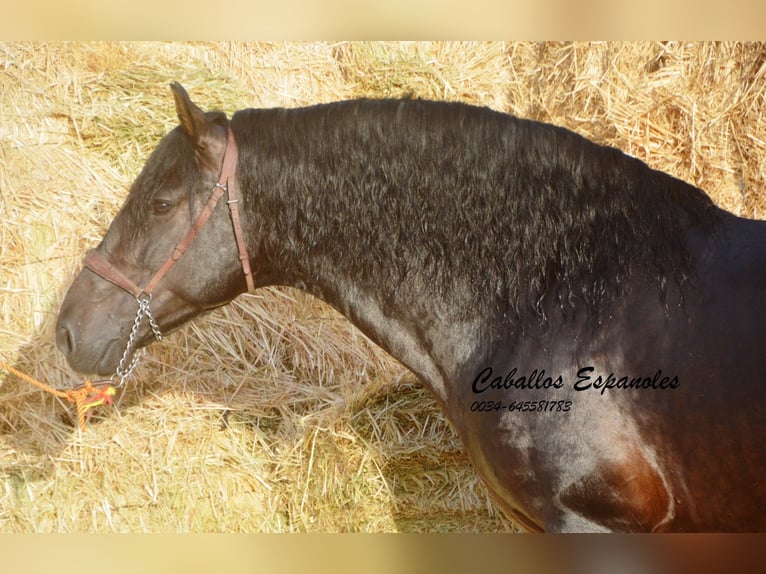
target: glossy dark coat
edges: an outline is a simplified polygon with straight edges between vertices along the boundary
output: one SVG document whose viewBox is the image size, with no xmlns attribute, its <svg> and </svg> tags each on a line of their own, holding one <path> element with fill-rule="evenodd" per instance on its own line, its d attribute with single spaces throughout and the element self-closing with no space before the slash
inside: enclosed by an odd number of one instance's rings
<svg viewBox="0 0 766 574">
<path fill-rule="evenodd" d="M 482 478 L 507 513 L 529 529 L 555 531 L 766 530 L 766 392 L 763 378 L 766 371 L 766 223 L 740 219 L 715 207 L 703 192 L 616 150 L 594 144 L 566 130 L 462 104 L 415 101 L 351 101 L 300 109 L 242 110 L 229 121 L 240 147 L 238 175 L 244 197 L 243 217 L 256 285 L 293 285 L 325 300 L 420 377 L 443 407 Z M 152 154 L 98 250 L 136 282 L 147 281 L 186 230 L 218 177 L 227 120 L 222 113 L 203 114 L 176 84 L 173 88 L 181 125 L 165 137 Z M 163 331 L 170 331 L 205 310 L 227 303 L 245 290 L 227 211 L 219 207 L 195 243 L 156 289 L 151 308 Z M 57 344 L 76 370 L 107 375 L 115 372 L 137 307 L 132 297 L 85 269 L 74 281 L 62 306 L 57 329 Z M 147 327 L 139 335 L 142 346 L 153 340 Z"/>
</svg>

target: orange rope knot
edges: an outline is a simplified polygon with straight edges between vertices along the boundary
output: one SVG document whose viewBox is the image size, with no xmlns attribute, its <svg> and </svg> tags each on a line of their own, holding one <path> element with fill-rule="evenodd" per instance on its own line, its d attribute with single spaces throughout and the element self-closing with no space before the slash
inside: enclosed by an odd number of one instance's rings
<svg viewBox="0 0 766 574">
<path fill-rule="evenodd" d="M 92 414 L 90 410 L 103 404 L 112 405 L 116 390 L 110 381 L 105 381 L 94 383 L 89 380 L 75 388 L 64 390 L 57 389 L 35 379 L 0 360 L 0 366 L 25 381 L 49 393 L 61 398 L 65 398 L 71 403 L 76 405 L 78 424 L 83 432 L 86 428 L 86 424 Z"/>
</svg>

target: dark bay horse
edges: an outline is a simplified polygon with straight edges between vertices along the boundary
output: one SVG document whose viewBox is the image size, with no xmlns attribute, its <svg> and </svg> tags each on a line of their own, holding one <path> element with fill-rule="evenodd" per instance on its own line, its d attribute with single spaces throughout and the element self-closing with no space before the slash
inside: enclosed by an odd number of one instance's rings
<svg viewBox="0 0 766 574">
<path fill-rule="evenodd" d="M 764 531 L 766 523 L 766 223 L 741 219 L 716 207 L 705 193 L 614 149 L 599 146 L 567 130 L 463 104 L 412 100 L 350 101 L 298 109 L 252 109 L 235 112 L 230 121 L 222 112 L 203 113 L 176 83 L 172 86 L 181 125 L 162 139 L 131 188 L 125 204 L 65 296 L 56 328 L 57 344 L 75 370 L 106 375 L 128 372 L 135 351 L 203 312 L 226 303 L 247 290 L 247 284 L 296 286 L 331 304 L 383 348 L 413 371 L 433 393 L 459 434 L 476 469 L 506 512 L 527 529 L 554 531 Z M 231 205 L 240 207 L 234 226 L 226 208 L 212 200 L 229 189 Z"/>
</svg>

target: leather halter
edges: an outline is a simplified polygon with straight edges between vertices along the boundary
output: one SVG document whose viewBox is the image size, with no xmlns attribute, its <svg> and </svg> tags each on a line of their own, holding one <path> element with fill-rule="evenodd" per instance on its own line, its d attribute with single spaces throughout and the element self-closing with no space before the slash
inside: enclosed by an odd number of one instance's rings
<svg viewBox="0 0 766 574">
<path fill-rule="evenodd" d="M 239 256 L 249 293 L 255 290 L 250 263 L 242 229 L 238 204 L 240 199 L 239 185 L 235 175 L 238 157 L 238 148 L 233 133 L 229 127 L 220 177 L 215 185 L 205 206 L 183 239 L 177 244 L 172 253 L 150 280 L 145 287 L 141 287 L 115 267 L 105 256 L 95 249 L 88 252 L 84 260 L 84 266 L 101 277 L 131 294 L 138 300 L 145 297 L 150 298 L 154 289 L 171 268 L 181 257 L 207 222 L 224 192 L 228 194 L 228 204 Z"/>
</svg>

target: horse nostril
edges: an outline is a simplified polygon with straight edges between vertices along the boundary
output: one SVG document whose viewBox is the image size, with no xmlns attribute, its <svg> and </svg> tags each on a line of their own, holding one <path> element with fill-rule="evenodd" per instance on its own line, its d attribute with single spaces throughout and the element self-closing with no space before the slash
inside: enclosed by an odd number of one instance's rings
<svg viewBox="0 0 766 574">
<path fill-rule="evenodd" d="M 56 344 L 61 353 L 66 357 L 71 356 L 75 350 L 74 338 L 70 330 L 66 325 L 60 324 L 56 330 Z"/>
</svg>

